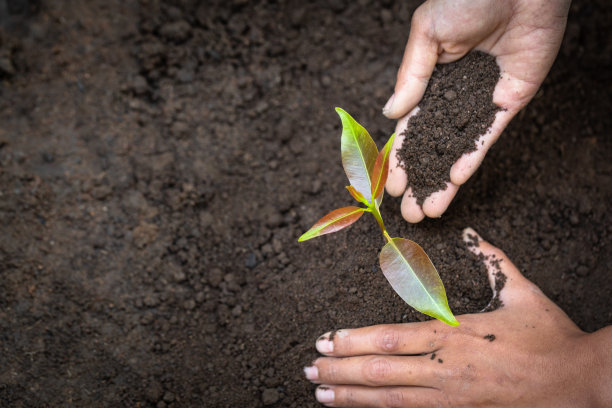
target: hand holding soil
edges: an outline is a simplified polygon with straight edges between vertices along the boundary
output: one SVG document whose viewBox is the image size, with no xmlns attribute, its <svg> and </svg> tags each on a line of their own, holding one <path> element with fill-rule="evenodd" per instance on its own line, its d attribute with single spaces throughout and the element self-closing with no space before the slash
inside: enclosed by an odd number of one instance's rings
<svg viewBox="0 0 612 408">
<path fill-rule="evenodd" d="M 566 0 L 542 1 L 519 0 L 500 2 L 488 0 L 465 1 L 430 0 L 416 10 L 413 16 L 410 34 L 401 66 L 398 73 L 395 91 L 383 109 L 383 113 L 390 118 L 401 118 L 398 123 L 387 189 L 392 196 L 404 195 L 401 208 L 403 217 L 410 222 L 419 222 L 425 217 L 441 217 L 454 197 L 460 185 L 466 182 L 479 166 L 488 150 L 497 139 L 514 115 L 532 99 L 548 72 L 557 54 L 564 32 L 570 2 Z M 494 121 L 478 141 L 475 150 L 460 157 L 451 167 L 445 189 L 432 193 L 420 204 L 411 189 L 404 171 L 394 171 L 398 166 L 396 153 L 402 146 L 409 117 L 417 113 L 417 105 L 423 97 L 436 64 L 445 64 L 458 60 L 473 49 L 483 51 L 495 57 L 502 74 L 493 92 L 493 103 L 502 108 L 496 115 Z"/>
<path fill-rule="evenodd" d="M 331 407 L 475 407 L 608 407 L 612 399 L 611 377 L 612 357 L 609 346 L 612 339 L 612 326 L 590 334 L 582 331 L 549 299 L 532 283 L 525 278 L 501 250 L 484 241 L 472 229 L 465 229 L 464 238 L 470 249 L 486 261 L 491 285 L 495 293 L 500 272 L 506 277 L 505 284 L 498 294 L 503 306 L 489 313 L 458 316 L 461 326 L 454 328 L 437 321 L 377 326 L 326 333 L 317 340 L 316 347 L 325 356 L 314 361 L 312 366 L 304 368 L 306 377 L 320 386 L 315 390 L 318 401 Z"/>
</svg>

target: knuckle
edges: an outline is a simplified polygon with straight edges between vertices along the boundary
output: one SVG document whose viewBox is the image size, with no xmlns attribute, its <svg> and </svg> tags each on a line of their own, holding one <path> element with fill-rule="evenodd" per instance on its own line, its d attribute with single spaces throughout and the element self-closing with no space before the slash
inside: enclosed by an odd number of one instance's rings
<svg viewBox="0 0 612 408">
<path fill-rule="evenodd" d="M 405 400 L 403 392 L 399 390 L 387 390 L 384 394 L 385 407 L 392 408 L 399 408 L 404 407 Z"/>
<path fill-rule="evenodd" d="M 425 3 L 417 8 L 413 14 L 411 21 L 411 30 L 414 29 L 414 33 L 422 34 L 431 37 L 433 33 L 433 26 L 430 11 Z"/>
<path fill-rule="evenodd" d="M 426 10 L 423 6 L 419 6 L 414 12 L 412 17 L 411 24 L 413 26 L 415 26 L 420 29 L 424 29 L 427 18 L 427 8 Z"/>
<path fill-rule="evenodd" d="M 337 365 L 333 363 L 328 363 L 321 369 L 320 370 L 320 379 L 326 382 L 332 383 L 336 383 L 339 377 L 339 369 Z"/>
<path fill-rule="evenodd" d="M 366 361 L 364 365 L 363 372 L 364 378 L 371 384 L 376 385 L 383 384 L 389 376 L 391 369 L 389 362 L 383 358 L 377 357 Z"/>
<path fill-rule="evenodd" d="M 398 350 L 400 345 L 400 337 L 399 332 L 395 329 L 388 327 L 383 327 L 377 334 L 375 338 L 376 347 L 380 350 L 386 352 L 393 352 Z"/>
</svg>

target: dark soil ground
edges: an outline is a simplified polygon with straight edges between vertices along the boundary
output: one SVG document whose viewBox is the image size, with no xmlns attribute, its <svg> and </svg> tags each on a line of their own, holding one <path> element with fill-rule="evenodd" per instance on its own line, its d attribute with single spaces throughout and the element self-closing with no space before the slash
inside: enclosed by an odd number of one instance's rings
<svg viewBox="0 0 612 408">
<path fill-rule="evenodd" d="M 340 159 L 340 124 L 332 107 L 340 105 L 361 122 L 381 145 L 395 126 L 379 112 L 391 92 L 417 1 L 210 1 L 198 6 L 196 1 L 50 1 L 0 0 L 0 406 L 5 407 L 294 407 L 315 407 L 313 388 L 303 377 L 302 367 L 315 357 L 314 340 L 330 329 L 423 319 L 396 296 L 377 267 L 377 254 L 383 243 L 374 220 L 364 218 L 349 230 L 298 245 L 297 237 L 330 209 L 350 203 Z M 612 198 L 611 7 L 603 1 L 573 3 L 563 47 L 550 75 L 532 103 L 516 117 L 443 217 L 409 226 L 401 219 L 398 200 L 387 197 L 382 207 L 389 232 L 418 241 L 430 255 L 445 282 L 451 307 L 456 314 L 479 311 L 491 298 L 481 264 L 467 254 L 459 234 L 468 225 L 505 250 L 523 272 L 536 283 L 588 332 L 611 323 L 612 224 L 608 206 Z"/>
</svg>

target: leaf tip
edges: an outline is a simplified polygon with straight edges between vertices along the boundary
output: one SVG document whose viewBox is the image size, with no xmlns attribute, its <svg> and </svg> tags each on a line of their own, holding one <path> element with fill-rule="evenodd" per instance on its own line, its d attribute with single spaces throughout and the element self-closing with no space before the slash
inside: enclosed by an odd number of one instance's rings
<svg viewBox="0 0 612 408">
<path fill-rule="evenodd" d="M 444 322 L 445 323 L 451 326 L 455 327 L 460 325 L 460 324 L 452 314 L 451 314 L 449 319 L 448 317 L 443 320 Z"/>
</svg>

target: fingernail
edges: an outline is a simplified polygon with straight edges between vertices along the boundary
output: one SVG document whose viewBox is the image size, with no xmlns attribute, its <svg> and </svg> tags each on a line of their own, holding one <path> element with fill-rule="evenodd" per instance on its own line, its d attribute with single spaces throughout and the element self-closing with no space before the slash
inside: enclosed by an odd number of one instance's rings
<svg viewBox="0 0 612 408">
<path fill-rule="evenodd" d="M 389 99 L 383 108 L 382 113 L 386 116 L 390 113 L 395 97 L 395 92 Z"/>
<path fill-rule="evenodd" d="M 316 390 L 315 394 L 317 401 L 324 404 L 328 404 L 334 402 L 335 395 L 333 390 L 329 388 L 325 387 L 318 387 Z"/>
<path fill-rule="evenodd" d="M 307 379 L 311 381 L 315 381 L 318 380 L 318 368 L 315 366 L 304 367 L 304 372 Z"/>
<path fill-rule="evenodd" d="M 332 353 L 334 348 L 333 343 L 333 341 L 327 340 L 329 336 L 323 335 L 316 343 L 316 347 L 319 352 L 323 354 L 328 354 Z"/>
</svg>

